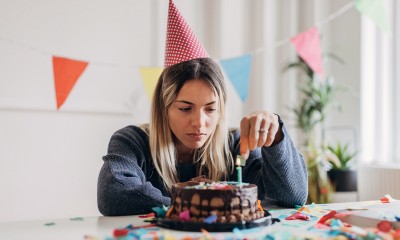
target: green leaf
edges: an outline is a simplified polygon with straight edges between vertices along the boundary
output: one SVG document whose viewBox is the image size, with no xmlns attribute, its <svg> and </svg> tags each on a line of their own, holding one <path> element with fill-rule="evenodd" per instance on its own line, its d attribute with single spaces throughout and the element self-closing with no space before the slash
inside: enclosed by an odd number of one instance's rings
<svg viewBox="0 0 400 240">
<path fill-rule="evenodd" d="M 329 145 L 328 144 L 327 148 L 330 152 L 336 156 L 340 164 L 341 165 L 335 164 L 337 163 L 333 161 L 328 159 L 328 160 L 332 166 L 333 169 L 348 169 L 351 167 L 352 161 L 358 152 L 357 151 L 353 152 L 349 152 L 349 144 L 342 144 L 338 142 L 335 146 Z"/>
</svg>

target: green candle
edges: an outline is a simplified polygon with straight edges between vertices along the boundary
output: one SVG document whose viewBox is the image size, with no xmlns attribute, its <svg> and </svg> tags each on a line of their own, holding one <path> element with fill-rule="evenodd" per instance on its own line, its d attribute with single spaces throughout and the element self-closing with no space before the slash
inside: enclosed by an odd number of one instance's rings
<svg viewBox="0 0 400 240">
<path fill-rule="evenodd" d="M 238 183 L 239 186 L 242 186 L 242 172 L 241 161 L 239 157 L 236 160 L 236 165 Z"/>
</svg>

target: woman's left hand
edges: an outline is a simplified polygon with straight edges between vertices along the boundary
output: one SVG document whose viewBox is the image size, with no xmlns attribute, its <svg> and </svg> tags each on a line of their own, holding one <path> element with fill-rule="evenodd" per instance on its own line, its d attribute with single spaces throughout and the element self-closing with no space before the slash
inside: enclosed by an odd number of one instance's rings
<svg viewBox="0 0 400 240">
<path fill-rule="evenodd" d="M 240 141 L 240 154 L 246 159 L 248 158 L 250 150 L 253 150 L 259 147 L 265 146 L 268 147 L 275 143 L 279 143 L 283 138 L 283 134 L 279 124 L 278 117 L 277 115 L 266 111 L 258 111 L 242 118 L 240 125 L 240 130 L 241 134 Z"/>
</svg>

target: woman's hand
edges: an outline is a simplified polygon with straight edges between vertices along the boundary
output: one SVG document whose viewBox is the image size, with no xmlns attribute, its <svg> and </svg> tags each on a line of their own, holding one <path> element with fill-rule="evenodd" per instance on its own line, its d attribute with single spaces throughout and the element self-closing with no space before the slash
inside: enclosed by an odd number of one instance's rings
<svg viewBox="0 0 400 240">
<path fill-rule="evenodd" d="M 258 147 L 266 146 L 267 147 L 280 142 L 283 138 L 283 134 L 278 121 L 278 116 L 272 113 L 265 111 L 258 111 L 242 118 L 240 125 L 240 130 L 241 134 L 240 141 L 240 154 L 246 159 L 248 158 L 250 150 L 254 150 Z"/>
</svg>

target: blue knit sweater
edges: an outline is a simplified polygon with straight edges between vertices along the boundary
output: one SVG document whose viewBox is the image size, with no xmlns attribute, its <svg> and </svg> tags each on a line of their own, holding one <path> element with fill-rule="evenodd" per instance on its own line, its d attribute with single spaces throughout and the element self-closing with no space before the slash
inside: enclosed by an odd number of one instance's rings
<svg viewBox="0 0 400 240">
<path fill-rule="evenodd" d="M 151 159 L 148 134 L 140 128 L 135 126 L 128 126 L 115 132 L 110 141 L 107 155 L 103 157 L 104 162 L 98 178 L 97 198 L 99 211 L 104 215 L 108 216 L 141 214 L 151 212 L 151 207 L 171 204 L 170 196 L 154 166 Z M 248 160 L 242 170 L 243 174 L 243 182 L 252 183 L 258 185 L 258 196 L 262 201 L 263 206 L 267 207 L 276 206 L 291 207 L 304 204 L 307 198 L 308 187 L 307 170 L 303 159 L 292 142 L 283 123 L 281 125 L 284 135 L 283 141 L 273 146 L 258 148 L 251 152 Z M 180 181 L 186 181 L 196 176 L 196 166 L 192 164 L 178 164 L 178 172 Z M 240 134 L 238 130 L 230 131 L 233 138 L 230 147 L 232 155 L 235 160 L 240 151 Z M 236 171 L 227 180 L 237 180 Z"/>
</svg>

